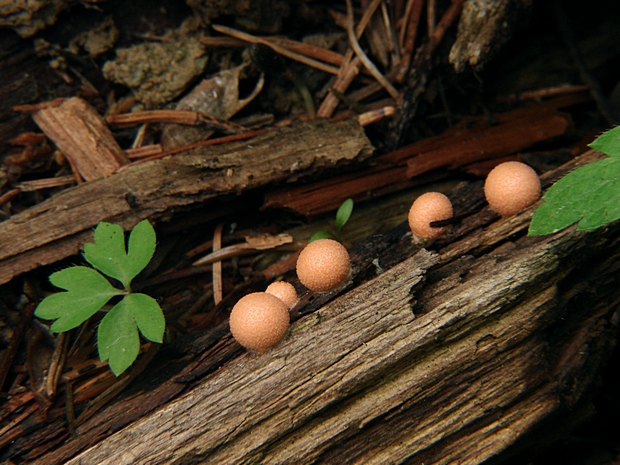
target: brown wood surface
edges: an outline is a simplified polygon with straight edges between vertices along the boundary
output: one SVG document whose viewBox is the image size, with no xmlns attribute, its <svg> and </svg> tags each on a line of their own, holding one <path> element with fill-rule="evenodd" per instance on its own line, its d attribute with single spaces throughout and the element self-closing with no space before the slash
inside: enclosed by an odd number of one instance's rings
<svg viewBox="0 0 620 465">
<path fill-rule="evenodd" d="M 329 303 L 296 321 L 285 342 L 261 356 L 245 353 L 208 375 L 184 395 L 89 448 L 68 463 L 135 464 L 198 463 L 360 463 L 479 463 L 499 453 L 549 419 L 571 413 L 588 399 L 615 338 L 611 320 L 620 300 L 618 224 L 590 232 L 575 232 L 574 227 L 549 237 L 524 237 L 534 206 L 517 216 L 499 220 L 486 208 L 467 218 L 430 252 L 413 245 L 404 227 L 355 247 L 353 281 L 369 273 L 377 276 L 356 287 L 352 281 L 344 285 L 350 290 L 331 302 L 328 296 L 316 296 Z M 598 159 L 601 155 L 591 152 L 543 178 L 546 184 L 581 163 Z M 410 257 L 391 267 L 399 246 Z M 237 346 L 225 338 L 223 348 Z M 55 463 L 46 455 L 38 463 Z"/>
<path fill-rule="evenodd" d="M 338 164 L 366 158 L 372 153 L 372 147 L 358 123 L 351 120 L 333 124 L 323 120 L 274 130 L 254 139 L 219 146 L 201 147 L 167 158 L 131 166 L 117 174 L 68 189 L 20 214 L 15 215 L 0 224 L 0 284 L 7 282 L 19 274 L 77 253 L 80 246 L 92 237 L 92 228 L 102 221 L 116 222 L 127 230 L 146 217 L 155 221 L 171 214 L 177 209 L 191 207 L 223 194 L 234 194 L 274 182 L 298 178 Z"/>
<path fill-rule="evenodd" d="M 33 114 L 33 119 L 43 131 L 57 146 L 83 179 L 91 181 L 112 175 L 119 167 L 130 162 L 108 127 L 93 107 L 77 96 L 60 102 L 58 106 L 51 106 L 43 108 Z"/>
</svg>

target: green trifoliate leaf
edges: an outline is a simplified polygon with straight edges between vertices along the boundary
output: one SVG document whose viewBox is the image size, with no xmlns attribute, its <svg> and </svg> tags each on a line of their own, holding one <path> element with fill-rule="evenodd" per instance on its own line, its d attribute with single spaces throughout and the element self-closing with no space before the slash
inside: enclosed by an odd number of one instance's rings
<svg viewBox="0 0 620 465">
<path fill-rule="evenodd" d="M 354 206 L 354 201 L 349 198 L 342 203 L 338 210 L 336 214 L 336 225 L 338 233 L 339 233 L 350 217 Z"/>
<path fill-rule="evenodd" d="M 140 342 L 137 327 L 130 312 L 126 307 L 126 296 L 123 300 L 113 307 L 100 323 L 98 331 L 98 347 L 100 359 L 104 361 L 108 360 L 109 366 L 113 373 L 118 376 L 124 372 L 136 359 L 138 355 L 140 347 Z"/>
<path fill-rule="evenodd" d="M 163 342 L 163 336 L 165 328 L 165 321 L 163 313 L 157 301 L 148 295 L 138 293 L 128 295 L 123 299 L 125 310 L 129 311 L 143 336 L 148 340 L 159 343 Z"/>
<path fill-rule="evenodd" d="M 543 197 L 544 202 L 534 213 L 529 229 L 529 235 L 542 235 L 556 232 L 578 222 L 577 230 L 591 230 L 620 218 L 620 158 L 608 158 L 581 167 L 570 173 L 554 184 Z"/>
<path fill-rule="evenodd" d="M 592 142 L 589 146 L 594 149 L 598 151 L 606 154 L 610 156 L 615 157 L 620 156 L 620 126 L 607 131 L 600 136 Z"/>
<path fill-rule="evenodd" d="M 50 329 L 54 332 L 62 332 L 75 328 L 88 319 L 100 309 L 114 296 L 122 294 L 122 291 L 115 288 L 98 272 L 90 268 L 78 266 L 62 270 L 54 273 L 50 276 L 50 280 L 53 285 L 67 291 L 54 294 L 43 299 L 35 311 L 35 316 L 49 320 L 56 319 Z"/>
<path fill-rule="evenodd" d="M 128 289 L 132 279 L 144 269 L 152 257 L 155 249 L 155 232 L 148 221 L 144 220 L 136 225 L 130 236 L 129 243 L 129 251 L 126 253 L 124 232 L 120 226 L 104 222 L 100 223 L 95 230 L 94 239 L 96 243 L 87 243 L 84 247 L 84 256 L 88 262 L 103 273 L 120 281 Z"/>
</svg>

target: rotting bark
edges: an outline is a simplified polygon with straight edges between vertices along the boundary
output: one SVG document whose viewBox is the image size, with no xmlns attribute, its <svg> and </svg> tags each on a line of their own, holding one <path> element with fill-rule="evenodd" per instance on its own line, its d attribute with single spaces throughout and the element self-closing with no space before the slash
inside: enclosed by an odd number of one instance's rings
<svg viewBox="0 0 620 465">
<path fill-rule="evenodd" d="M 273 182 L 295 179 L 339 164 L 367 158 L 373 149 L 358 122 L 350 121 L 332 124 L 322 120 L 272 131 L 249 141 L 209 147 L 200 147 L 172 157 L 132 166 L 115 175 L 70 188 L 0 224 L 0 284 L 8 281 L 19 274 L 77 253 L 81 245 L 92 237 L 92 228 L 102 221 L 116 222 L 127 230 L 143 219 L 157 220 L 169 215 L 177 209 L 190 207 L 220 195 L 237 193 Z"/>
<path fill-rule="evenodd" d="M 284 343 L 261 356 L 245 353 L 201 380 L 190 392 L 83 452 L 68 463 L 388 463 L 479 463 L 499 453 L 553 414 L 561 417 L 586 401 L 614 342 L 615 329 L 610 323 L 620 301 L 618 224 L 587 233 L 570 229 L 549 237 L 523 237 L 534 207 L 519 215 L 498 221 L 486 208 L 462 223 L 435 253 L 423 250 L 299 320 Z M 592 152 L 546 177 L 547 182 L 581 163 L 601 157 Z M 371 267 L 372 254 L 356 264 L 357 274 Z M 399 238 L 388 249 L 411 241 L 402 227 Z M 50 455 L 42 457 L 40 463 L 55 463 Z M 389 267 L 379 255 L 377 265 Z M 230 341 L 222 346 L 234 349 Z"/>
</svg>

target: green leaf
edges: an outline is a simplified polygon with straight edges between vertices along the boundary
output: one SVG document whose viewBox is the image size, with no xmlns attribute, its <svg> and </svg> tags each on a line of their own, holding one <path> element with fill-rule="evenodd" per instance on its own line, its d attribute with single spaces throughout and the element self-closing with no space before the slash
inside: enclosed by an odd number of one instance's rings
<svg viewBox="0 0 620 465">
<path fill-rule="evenodd" d="M 620 126 L 607 131 L 593 141 L 589 146 L 594 149 L 598 151 L 606 154 L 613 157 L 620 156 Z"/>
<path fill-rule="evenodd" d="M 143 336 L 147 339 L 154 342 L 162 343 L 165 326 L 165 321 L 163 313 L 157 301 L 148 295 L 138 293 L 127 295 L 123 300 L 126 309 L 129 311 Z"/>
<path fill-rule="evenodd" d="M 89 263 L 105 274 L 120 281 L 127 290 L 137 274 L 144 269 L 151 259 L 155 249 L 155 233 L 149 221 L 145 220 L 137 224 L 130 236 L 129 243 L 129 253 L 126 252 L 124 232 L 120 226 L 104 222 L 99 223 L 95 231 L 94 237 L 95 243 L 87 243 L 84 247 L 84 256 Z"/>
<path fill-rule="evenodd" d="M 122 291 L 115 288 L 99 273 L 91 268 L 78 266 L 69 268 L 53 273 L 49 279 L 53 285 L 67 291 L 54 294 L 43 299 L 35 311 L 35 316 L 49 320 L 56 319 L 50 329 L 54 332 L 63 332 L 75 328 L 88 319 L 100 309 L 114 296 L 122 294 Z"/>
<path fill-rule="evenodd" d="M 156 246 L 156 234 L 154 229 L 148 220 L 143 220 L 134 227 L 130 235 L 128 243 L 127 266 L 126 270 L 129 276 L 131 276 L 130 281 L 142 271 L 150 262 L 154 254 Z"/>
<path fill-rule="evenodd" d="M 127 276 L 124 270 L 126 258 L 124 233 L 121 227 L 117 225 L 104 222 L 100 222 L 95 230 L 94 237 L 95 243 L 88 243 L 84 245 L 84 257 L 90 264 L 105 274 L 120 281 L 125 285 Z"/>
<path fill-rule="evenodd" d="M 108 360 L 110 369 L 117 376 L 123 373 L 136 359 L 138 355 L 140 347 L 140 342 L 137 328 L 130 311 L 127 309 L 126 302 L 127 295 L 123 300 L 113 307 L 100 323 L 98 331 L 98 347 L 100 359 L 104 361 Z"/>
<path fill-rule="evenodd" d="M 318 231 L 309 239 L 309 243 L 319 239 L 335 239 L 334 235 L 326 231 Z"/>
<path fill-rule="evenodd" d="M 529 229 L 529 235 L 542 235 L 556 232 L 578 222 L 577 230 L 588 230 L 596 228 L 620 218 L 620 158 L 608 158 L 581 167 L 570 173 L 554 184 L 543 197 L 544 202 L 534 213 Z"/>
<path fill-rule="evenodd" d="M 342 203 L 338 210 L 336 214 L 336 225 L 338 233 L 339 233 L 350 217 L 354 206 L 354 201 L 349 198 Z"/>
</svg>

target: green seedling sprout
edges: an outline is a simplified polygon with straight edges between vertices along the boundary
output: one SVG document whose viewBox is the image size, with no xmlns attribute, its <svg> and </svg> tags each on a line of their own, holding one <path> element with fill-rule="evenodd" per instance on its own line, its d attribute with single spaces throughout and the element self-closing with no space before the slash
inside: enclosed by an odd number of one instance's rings
<svg viewBox="0 0 620 465">
<path fill-rule="evenodd" d="M 341 243 L 341 233 L 342 229 L 349 219 L 352 213 L 354 205 L 354 201 L 349 198 L 342 203 L 337 211 L 336 216 L 336 234 L 333 234 L 327 231 L 318 231 L 310 238 L 309 243 L 319 239 L 326 239 L 324 238 L 334 239 Z"/>
<path fill-rule="evenodd" d="M 577 223 L 577 230 L 589 230 L 597 228 L 620 218 L 620 126 L 604 133 L 591 143 L 590 147 L 610 157 L 578 168 L 555 183 L 543 196 L 544 203 L 537 208 L 533 215 L 530 225 L 528 234 L 532 236 L 537 235 L 551 234 Z"/>
<path fill-rule="evenodd" d="M 144 220 L 136 225 L 130 235 L 126 250 L 124 233 L 120 226 L 103 222 L 96 227 L 94 235 L 95 243 L 85 243 L 83 256 L 92 267 L 75 266 L 51 274 L 49 279 L 53 285 L 66 291 L 53 294 L 42 300 L 35 311 L 37 317 L 48 320 L 56 320 L 49 329 L 53 332 L 65 332 L 77 327 L 90 318 L 114 297 L 123 296 L 102 319 L 97 332 L 98 348 L 100 359 L 108 362 L 111 370 L 118 377 L 137 359 L 140 347 L 139 331 L 148 340 L 158 343 L 162 342 L 165 326 L 164 314 L 156 300 L 145 294 L 131 292 L 130 283 L 149 263 L 155 251 L 156 241 L 155 231 L 148 221 Z M 115 279 L 122 284 L 122 289 L 113 286 L 105 276 Z"/>
</svg>

